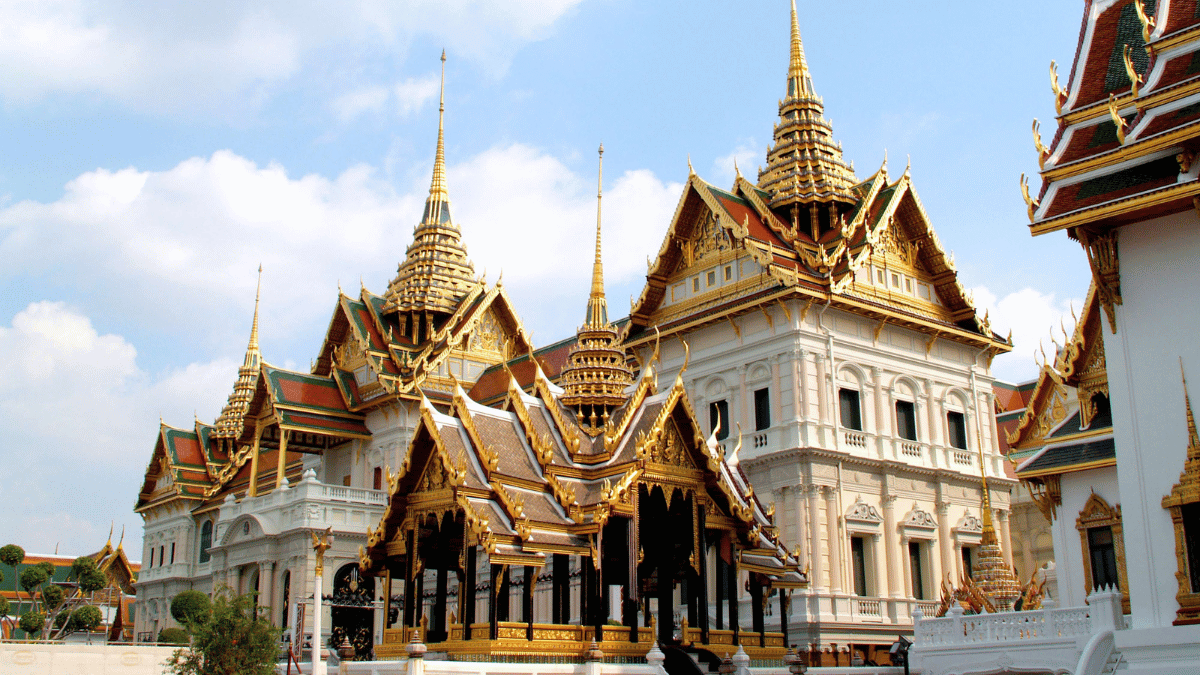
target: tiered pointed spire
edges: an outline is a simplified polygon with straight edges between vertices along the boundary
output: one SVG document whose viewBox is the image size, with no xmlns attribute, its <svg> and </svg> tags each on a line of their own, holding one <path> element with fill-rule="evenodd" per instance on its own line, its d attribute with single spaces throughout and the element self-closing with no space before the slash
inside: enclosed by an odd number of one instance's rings
<svg viewBox="0 0 1200 675">
<path fill-rule="evenodd" d="M 561 400 L 566 405 L 575 409 L 580 424 L 588 433 L 599 434 L 611 411 L 626 401 L 625 389 L 633 382 L 633 375 L 626 361 L 616 328 L 608 322 L 601 255 L 602 144 L 599 149 L 599 167 L 595 253 L 591 286 L 584 325 L 578 329 L 576 344 L 572 347 L 560 382 L 565 391 Z"/>
<path fill-rule="evenodd" d="M 253 395 L 261 359 L 258 334 L 259 322 L 259 304 L 261 288 L 262 268 L 261 263 L 258 270 L 258 284 L 256 290 L 255 306 L 252 323 L 252 328 L 243 364 L 239 369 L 233 391 L 215 424 L 214 438 L 235 438 L 241 434 L 244 418 Z"/>
<path fill-rule="evenodd" d="M 971 571 L 972 579 L 981 592 L 989 599 L 997 611 L 1010 611 L 1015 601 L 1021 594 L 1021 585 L 1014 572 L 1005 560 L 995 531 L 990 500 L 990 490 L 988 486 L 984 466 L 984 456 L 981 447 L 979 454 L 983 496 L 981 508 L 983 521 L 981 541 L 978 558 Z"/>
<path fill-rule="evenodd" d="M 833 142 L 831 125 L 823 116 L 823 101 L 815 92 L 802 45 L 796 6 L 793 0 L 791 11 L 791 39 L 787 94 L 780 104 L 780 120 L 774 131 L 774 146 L 769 149 L 766 168 L 759 172 L 759 187 L 772 193 L 770 206 L 779 207 L 800 204 L 840 202 L 852 205 L 855 200 L 849 190 L 857 181 L 852 170 L 843 160 L 840 144 Z"/>
<path fill-rule="evenodd" d="M 397 275 L 388 286 L 384 311 L 390 313 L 414 313 L 414 326 L 419 320 L 418 313 L 453 313 L 459 300 L 475 286 L 474 269 L 461 238 L 461 232 L 452 219 L 446 179 L 444 137 L 444 116 L 445 52 L 443 51 L 438 137 L 431 185 L 422 220 L 415 229 L 413 243 L 407 248 L 405 260 L 400 264 Z"/>
</svg>

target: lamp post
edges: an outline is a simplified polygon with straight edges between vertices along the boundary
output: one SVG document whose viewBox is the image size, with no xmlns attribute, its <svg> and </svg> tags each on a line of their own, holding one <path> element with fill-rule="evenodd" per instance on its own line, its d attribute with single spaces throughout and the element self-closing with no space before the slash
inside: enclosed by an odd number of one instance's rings
<svg viewBox="0 0 1200 675">
<path fill-rule="evenodd" d="M 333 537 L 329 526 L 321 538 L 314 532 L 310 532 L 313 548 L 316 553 L 316 563 L 314 573 L 314 600 L 313 635 L 311 653 L 312 675 L 327 675 L 326 665 L 322 657 L 322 642 L 321 638 L 322 622 L 322 581 L 324 557 L 324 552 L 332 546 Z"/>
</svg>

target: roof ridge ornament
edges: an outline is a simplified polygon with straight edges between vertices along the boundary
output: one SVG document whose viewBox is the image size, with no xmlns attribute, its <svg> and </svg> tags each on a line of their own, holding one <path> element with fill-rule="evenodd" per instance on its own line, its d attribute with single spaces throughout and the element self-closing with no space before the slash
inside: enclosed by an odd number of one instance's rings
<svg viewBox="0 0 1200 675">
<path fill-rule="evenodd" d="M 1063 107 L 1067 101 L 1068 97 L 1068 92 L 1060 85 L 1058 77 L 1056 61 L 1052 60 L 1049 71 L 1052 91 L 1054 95 L 1054 102 L 1057 115 L 1062 115 Z"/>
</svg>

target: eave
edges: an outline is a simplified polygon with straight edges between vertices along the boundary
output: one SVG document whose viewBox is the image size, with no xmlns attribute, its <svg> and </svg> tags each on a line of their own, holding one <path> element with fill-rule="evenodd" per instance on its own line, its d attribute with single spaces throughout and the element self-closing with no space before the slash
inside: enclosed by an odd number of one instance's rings
<svg viewBox="0 0 1200 675">
<path fill-rule="evenodd" d="M 1132 221 L 1167 215 L 1193 208 L 1192 199 L 1200 195 L 1200 180 L 1194 179 L 1185 183 L 1180 183 L 1070 212 L 1050 219 L 1036 222 L 1030 225 L 1031 235 L 1036 236 L 1089 224 L 1102 220 L 1113 220 L 1108 225 L 1118 226 Z"/>
</svg>

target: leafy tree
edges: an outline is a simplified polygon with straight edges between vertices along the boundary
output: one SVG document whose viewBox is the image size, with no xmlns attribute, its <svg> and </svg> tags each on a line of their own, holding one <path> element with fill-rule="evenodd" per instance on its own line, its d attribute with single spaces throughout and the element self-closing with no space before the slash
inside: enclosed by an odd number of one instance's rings
<svg viewBox="0 0 1200 675">
<path fill-rule="evenodd" d="M 202 592 L 194 590 L 188 590 L 180 593 L 172 599 L 170 610 L 176 621 L 190 630 L 194 630 L 194 626 L 207 622 L 212 615 L 212 603 L 208 595 Z"/>
<path fill-rule="evenodd" d="M 77 578 L 81 578 L 86 571 L 96 571 L 97 567 L 95 561 L 89 556 L 80 556 L 73 561 L 71 567 L 72 575 Z"/>
<path fill-rule="evenodd" d="M 54 574 L 56 570 L 55 566 L 51 563 L 47 561 L 42 561 L 37 563 L 37 567 L 41 568 L 46 574 L 48 579 L 52 579 Z"/>
<path fill-rule="evenodd" d="M 26 633 L 32 639 L 36 639 L 41 633 L 44 627 L 45 619 L 45 615 L 41 612 L 30 610 L 21 615 L 18 625 L 20 629 Z"/>
<path fill-rule="evenodd" d="M 76 608 L 70 618 L 69 624 L 77 630 L 82 630 L 91 631 L 101 624 L 103 618 L 99 608 L 91 605 L 86 605 Z"/>
<path fill-rule="evenodd" d="M 0 595 L 0 616 L 4 616 L 8 615 L 10 611 L 10 607 L 8 599 Z"/>
<path fill-rule="evenodd" d="M 190 639 L 190 635 L 186 629 L 176 627 L 166 628 L 161 630 L 157 640 L 160 643 L 186 645 Z"/>
<path fill-rule="evenodd" d="M 20 574 L 19 581 L 21 587 L 32 596 L 50 577 L 40 565 L 25 568 Z"/>
<path fill-rule="evenodd" d="M 15 573 L 15 567 L 23 562 L 25 555 L 24 549 L 14 544 L 8 544 L 0 548 L 0 562 L 1 562 L 13 568 Z"/>
<path fill-rule="evenodd" d="M 278 654 L 278 642 L 280 631 L 256 607 L 253 595 L 242 595 L 230 599 L 228 592 L 220 592 L 214 601 L 210 618 L 194 626 L 191 648 L 177 650 L 167 664 L 174 675 L 273 675 Z"/>
<path fill-rule="evenodd" d="M 50 584 L 43 587 L 41 591 L 41 599 L 45 610 L 50 611 L 58 609 L 63 603 L 65 596 L 65 592 L 62 587 L 52 584 Z"/>
<path fill-rule="evenodd" d="M 108 584 L 108 580 L 103 573 L 94 568 L 84 572 L 77 579 L 79 586 L 79 590 L 83 593 L 89 594 L 104 589 Z"/>
</svg>

